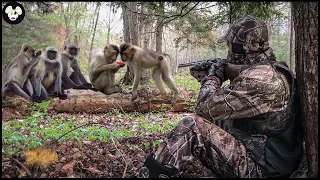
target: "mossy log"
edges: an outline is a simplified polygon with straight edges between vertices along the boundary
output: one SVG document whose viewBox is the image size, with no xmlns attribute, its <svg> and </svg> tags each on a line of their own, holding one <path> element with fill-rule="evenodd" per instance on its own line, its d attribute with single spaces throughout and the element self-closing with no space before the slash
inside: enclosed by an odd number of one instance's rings
<svg viewBox="0 0 320 180">
<path fill-rule="evenodd" d="M 89 90 L 80 90 L 70 89 L 65 91 L 68 96 L 67 100 L 60 100 L 56 99 L 50 103 L 49 108 L 50 111 L 75 113 L 74 112 L 98 113 L 110 111 L 117 108 L 120 112 L 139 112 L 143 113 L 153 111 L 162 111 L 185 112 L 193 112 L 194 110 L 196 98 L 197 95 L 195 91 L 189 90 L 180 90 L 178 100 L 175 106 L 173 108 L 171 105 L 172 94 L 168 92 L 169 93 L 157 95 L 151 90 L 142 89 L 138 90 L 138 99 L 132 102 L 132 97 L 131 93 L 115 93 L 110 95 L 106 95 L 100 92 Z"/>
</svg>

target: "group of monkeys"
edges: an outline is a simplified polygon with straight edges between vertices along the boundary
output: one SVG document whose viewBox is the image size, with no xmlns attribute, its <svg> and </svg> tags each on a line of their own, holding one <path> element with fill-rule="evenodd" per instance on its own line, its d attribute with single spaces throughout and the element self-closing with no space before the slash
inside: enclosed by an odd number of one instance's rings
<svg viewBox="0 0 320 180">
<path fill-rule="evenodd" d="M 160 53 L 149 49 L 143 48 L 126 43 L 120 45 L 120 50 L 118 46 L 111 44 L 107 44 L 102 51 L 95 53 L 89 61 L 89 77 L 92 84 L 87 82 L 80 70 L 78 62 L 78 57 L 80 48 L 74 44 L 64 46 L 63 52 L 59 52 L 56 47 L 46 47 L 43 51 L 34 49 L 31 45 L 24 43 L 19 53 L 6 68 L 3 75 L 2 92 L 2 97 L 16 95 L 21 96 L 32 102 L 40 102 L 55 97 L 66 100 L 67 96 L 64 92 L 65 89 L 89 89 L 101 92 L 108 95 L 114 93 L 122 92 L 121 88 L 115 84 L 115 73 L 125 64 L 121 62 L 115 62 L 120 52 L 122 62 L 126 62 L 134 76 L 133 86 L 131 91 L 133 100 L 137 99 L 137 90 L 142 74 L 142 69 L 152 69 L 152 77 L 160 93 L 167 93 L 162 83 L 163 80 L 173 93 L 172 105 L 176 104 L 179 92 L 171 76 L 170 65 L 170 58 L 168 54 L 164 53 Z M 73 71 L 71 74 L 71 67 Z"/>
</svg>

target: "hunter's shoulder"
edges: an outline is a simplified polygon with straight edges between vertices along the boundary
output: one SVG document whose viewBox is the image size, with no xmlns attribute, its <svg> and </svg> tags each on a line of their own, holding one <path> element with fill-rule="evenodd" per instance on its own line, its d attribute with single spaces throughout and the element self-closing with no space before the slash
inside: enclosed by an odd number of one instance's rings
<svg viewBox="0 0 320 180">
<path fill-rule="evenodd" d="M 268 65 L 257 65 L 259 66 L 251 67 L 241 72 L 239 76 L 238 77 L 234 79 L 232 83 L 234 87 L 237 87 L 243 90 L 245 89 L 248 90 L 254 90 L 252 89 L 271 92 L 280 87 L 284 85 L 279 73 L 272 66 Z"/>
</svg>

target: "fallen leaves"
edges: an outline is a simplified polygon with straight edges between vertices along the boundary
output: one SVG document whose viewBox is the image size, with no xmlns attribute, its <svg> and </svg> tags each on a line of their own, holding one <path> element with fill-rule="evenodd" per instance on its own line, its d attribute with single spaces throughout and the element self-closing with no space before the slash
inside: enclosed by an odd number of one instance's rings
<svg viewBox="0 0 320 180">
<path fill-rule="evenodd" d="M 33 169 L 29 168 L 33 173 L 35 178 L 61 178 L 65 177 L 72 178 L 132 178 L 137 176 L 139 172 L 139 168 L 144 162 L 148 154 L 154 150 L 154 142 L 164 139 L 166 134 L 162 133 L 151 133 L 147 135 L 141 136 L 132 132 L 134 136 L 121 138 L 118 141 L 102 142 L 95 140 L 80 140 L 83 145 L 79 146 L 79 140 L 73 139 L 75 140 L 64 141 L 57 143 L 55 151 L 57 154 L 58 160 L 43 168 Z M 141 113 L 129 120 L 125 114 L 119 114 L 111 119 L 109 114 L 102 113 L 100 114 L 74 114 L 60 113 L 58 114 L 49 112 L 51 118 L 66 120 L 71 116 L 75 125 L 88 122 L 99 122 L 109 129 L 115 129 L 121 127 L 135 130 L 132 126 L 138 124 Z M 163 114 L 153 113 L 143 114 L 145 119 L 154 124 L 158 123 L 162 128 L 165 121 L 180 119 L 184 114 L 170 113 Z M 2 167 L 2 177 L 26 177 L 25 170 L 12 161 L 7 161 Z M 202 177 L 202 165 L 197 161 L 194 165 L 185 172 L 185 177 Z M 35 159 L 25 159 L 20 155 L 17 159 L 26 164 L 35 161 Z M 2 160 L 6 160 L 6 156 L 2 156 Z M 144 145 L 150 143 L 150 148 Z"/>
</svg>

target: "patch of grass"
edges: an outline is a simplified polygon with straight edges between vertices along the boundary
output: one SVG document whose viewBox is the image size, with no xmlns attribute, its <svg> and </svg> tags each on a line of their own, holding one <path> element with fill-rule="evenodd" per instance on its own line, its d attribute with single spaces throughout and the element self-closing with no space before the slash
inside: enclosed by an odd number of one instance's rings
<svg viewBox="0 0 320 180">
<path fill-rule="evenodd" d="M 44 145 L 46 141 L 60 138 L 64 133 L 68 133 L 58 140 L 60 141 L 78 140 L 80 142 L 84 140 L 91 141 L 95 140 L 107 142 L 112 138 L 115 140 L 125 137 L 140 136 L 157 133 L 167 133 L 177 124 L 178 120 L 172 120 L 166 119 L 161 126 L 160 122 L 154 122 L 152 118 L 151 119 L 147 118 L 145 114 L 137 113 L 122 113 L 121 111 L 114 109 L 110 114 L 116 115 L 116 118 L 130 121 L 137 126 L 121 124 L 122 121 L 116 121 L 115 126 L 111 129 L 98 124 L 96 125 L 90 125 L 78 128 L 74 130 L 73 129 L 79 126 L 74 119 L 71 117 L 64 121 L 62 118 L 54 119 L 49 116 L 47 108 L 50 102 L 45 102 L 41 103 L 38 103 L 31 116 L 25 119 L 5 122 L 2 125 L 2 140 L 3 150 L 10 155 L 28 149 L 32 149 Z M 151 113 L 147 115 L 151 117 L 163 118 L 166 113 Z M 89 120 L 83 120 L 82 124 L 87 123 Z M 81 146 L 82 142 L 78 144 Z"/>
<path fill-rule="evenodd" d="M 194 90 L 195 92 L 199 92 L 201 86 L 199 82 L 192 76 L 187 72 L 183 71 L 174 76 L 174 80 L 177 86 L 178 87 L 182 87 L 188 90 Z"/>
</svg>

